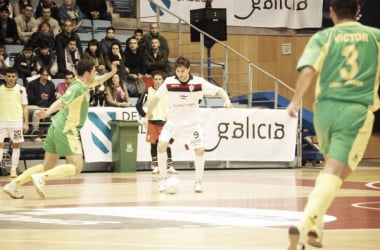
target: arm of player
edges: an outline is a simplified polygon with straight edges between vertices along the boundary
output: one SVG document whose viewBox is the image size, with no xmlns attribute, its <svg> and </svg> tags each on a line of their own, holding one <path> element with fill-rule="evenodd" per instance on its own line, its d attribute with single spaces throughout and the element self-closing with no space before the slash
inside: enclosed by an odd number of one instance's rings
<svg viewBox="0 0 380 250">
<path fill-rule="evenodd" d="M 113 61 L 111 67 L 111 71 L 105 74 L 100 76 L 96 82 L 96 83 L 90 86 L 95 87 L 101 84 L 109 79 L 115 74 L 117 73 L 117 66 L 121 63 L 118 61 Z"/>
<path fill-rule="evenodd" d="M 314 69 L 310 66 L 303 67 L 297 79 L 295 92 L 291 101 L 287 108 L 287 109 L 289 116 L 293 117 L 297 117 L 298 115 L 298 111 L 300 107 L 301 100 L 303 96 L 312 83 L 314 79 L 316 73 Z"/>
<path fill-rule="evenodd" d="M 60 99 L 58 99 L 46 110 L 47 109 L 42 109 L 38 112 L 35 112 L 34 114 L 37 118 L 42 119 L 43 119 L 50 116 L 52 114 L 64 107 L 64 103 L 63 102 L 60 97 Z"/>
<path fill-rule="evenodd" d="M 228 95 L 224 89 L 223 88 L 219 88 L 218 92 L 217 90 L 217 95 L 223 99 L 224 101 L 224 107 L 228 108 L 232 108 L 233 106 Z"/>
<path fill-rule="evenodd" d="M 148 120 L 151 120 L 152 118 L 152 113 L 155 108 L 157 105 L 160 99 L 155 94 L 149 102 L 149 103 L 147 111 L 145 118 Z"/>
</svg>

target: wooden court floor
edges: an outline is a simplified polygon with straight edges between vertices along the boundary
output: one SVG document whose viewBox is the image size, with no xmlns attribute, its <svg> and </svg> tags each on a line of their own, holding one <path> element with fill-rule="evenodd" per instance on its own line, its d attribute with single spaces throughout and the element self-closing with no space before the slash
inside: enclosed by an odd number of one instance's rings
<svg viewBox="0 0 380 250">
<path fill-rule="evenodd" d="M 74 177 L 49 182 L 46 187 L 46 198 L 41 200 L 30 183 L 19 190 L 26 196 L 21 200 L 13 200 L 1 192 L 0 199 L 0 250 L 26 250 L 30 249 L 47 250 L 80 250 L 84 249 L 99 250 L 117 249 L 168 250 L 186 249 L 213 250 L 252 250 L 287 249 L 287 228 L 298 220 L 319 169 L 310 166 L 302 169 L 254 169 L 232 170 L 205 170 L 204 193 L 198 194 L 193 192 L 194 171 L 180 171 L 178 177 L 181 181 L 179 192 L 174 195 L 157 193 L 157 177 L 149 172 L 125 173 L 84 173 Z M 380 166 L 361 166 L 348 180 L 343 186 L 325 218 L 324 249 L 337 250 L 380 249 Z M 1 187 L 9 181 L 9 177 L 0 177 Z M 315 249 L 308 245 L 306 249 Z"/>
</svg>

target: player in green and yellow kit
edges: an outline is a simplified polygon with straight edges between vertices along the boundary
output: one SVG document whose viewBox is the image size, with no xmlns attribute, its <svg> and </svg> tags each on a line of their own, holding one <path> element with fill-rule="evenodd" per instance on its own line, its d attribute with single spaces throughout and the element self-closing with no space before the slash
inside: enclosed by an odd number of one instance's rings
<svg viewBox="0 0 380 250">
<path fill-rule="evenodd" d="M 296 90 L 293 98 L 287 109 L 291 117 L 296 117 L 299 109 L 301 98 L 313 81 L 314 77 L 317 75 L 314 123 L 321 151 L 325 157 L 324 167 L 317 179 L 313 190 L 310 195 L 299 224 L 289 228 L 290 250 L 303 249 L 306 236 L 308 244 L 317 247 L 322 247 L 321 239 L 323 224 L 323 217 L 334 198 L 342 183 L 355 169 L 362 158 L 371 134 L 374 118 L 373 112 L 379 108 L 379 98 L 377 92 L 379 87 L 380 57 L 380 30 L 359 24 L 356 20 L 360 10 L 358 0 L 331 0 L 330 14 L 335 26 L 316 33 L 309 41 L 298 63 L 297 69 L 301 72 L 296 84 Z"/>
<path fill-rule="evenodd" d="M 52 119 L 52 123 L 49 128 L 47 137 L 44 144 L 45 154 L 43 163 L 28 169 L 21 175 L 11 182 L 4 186 L 3 191 L 11 197 L 15 199 L 20 199 L 24 196 L 17 190 L 20 186 L 32 180 L 40 197 L 45 198 L 44 189 L 45 181 L 49 180 L 77 174 L 81 172 L 83 167 L 83 156 L 79 133 L 87 117 L 89 104 L 89 88 L 97 86 L 112 77 L 117 71 L 117 62 L 113 63 L 112 67 L 112 71 L 95 79 L 95 67 L 92 61 L 86 60 L 80 60 L 77 66 L 77 76 L 63 96 L 55 102 L 46 110 L 42 110 L 36 114 L 38 118 L 42 119 L 54 113 L 59 110 L 59 111 Z M 66 164 L 56 166 L 60 156 L 65 156 L 66 160 Z"/>
</svg>

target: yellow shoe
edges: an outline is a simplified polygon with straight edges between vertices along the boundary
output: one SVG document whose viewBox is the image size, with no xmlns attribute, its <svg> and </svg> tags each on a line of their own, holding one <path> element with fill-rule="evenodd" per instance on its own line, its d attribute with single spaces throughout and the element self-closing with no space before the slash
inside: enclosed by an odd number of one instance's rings
<svg viewBox="0 0 380 250">
<path fill-rule="evenodd" d="M 16 170 L 11 170 L 10 175 L 11 178 L 16 178 L 18 176 Z"/>
</svg>

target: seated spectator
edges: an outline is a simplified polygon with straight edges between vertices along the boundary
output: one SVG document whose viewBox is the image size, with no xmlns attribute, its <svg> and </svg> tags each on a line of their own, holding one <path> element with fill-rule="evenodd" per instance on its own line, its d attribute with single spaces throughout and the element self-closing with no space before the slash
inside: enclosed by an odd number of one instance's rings
<svg viewBox="0 0 380 250">
<path fill-rule="evenodd" d="M 77 45 L 80 56 L 83 57 L 83 52 L 81 42 L 79 36 L 73 32 L 72 31 L 72 21 L 68 20 L 65 20 L 62 26 L 62 32 L 58 34 L 55 38 L 56 45 L 56 49 L 58 64 L 64 65 L 65 55 L 65 50 L 70 39 L 75 39 L 76 41 L 76 45 Z M 59 76 L 56 77 L 64 78 L 63 77 L 63 75 Z M 61 73 L 65 71 L 63 71 L 59 70 Z"/>
<path fill-rule="evenodd" d="M 144 54 L 144 58 L 145 64 L 147 68 L 147 74 L 151 74 L 153 71 L 157 70 L 161 71 L 165 73 L 165 77 L 169 75 L 170 71 L 170 69 L 168 59 L 168 51 L 160 48 L 160 43 L 159 39 L 155 38 L 154 37 L 151 41 L 151 49 L 146 49 Z"/>
<path fill-rule="evenodd" d="M 15 17 L 19 16 L 22 12 L 22 9 L 23 11 L 25 5 L 31 5 L 31 1 L 29 0 L 13 0 L 13 4 L 12 2 L 13 7 L 13 11 L 14 17 Z"/>
<path fill-rule="evenodd" d="M 101 51 L 99 43 L 96 39 L 92 39 L 92 40 L 88 42 L 88 45 L 83 55 L 83 59 L 87 59 L 94 62 L 96 69 L 99 75 L 106 73 L 106 71 L 105 60 Z"/>
<path fill-rule="evenodd" d="M 129 71 L 128 77 L 134 79 L 142 79 L 144 76 L 146 72 L 146 66 L 145 66 L 143 50 L 139 48 L 138 41 L 136 38 L 132 37 L 127 40 L 127 46 L 124 53 L 125 57 L 125 64 Z"/>
<path fill-rule="evenodd" d="M 118 73 L 122 81 L 122 82 L 126 84 L 127 80 L 127 74 L 129 73 L 129 69 L 125 67 L 125 58 L 123 52 L 122 54 L 122 49 L 120 44 L 118 42 L 114 42 L 111 46 L 111 47 L 106 60 L 106 66 L 108 71 L 111 71 L 111 68 L 112 62 L 117 61 L 119 61 L 120 62 L 118 66 Z"/>
<path fill-rule="evenodd" d="M 108 106 L 121 107 L 127 107 L 131 106 L 131 104 L 129 100 L 129 97 L 128 92 L 125 86 L 121 81 L 120 76 L 116 74 L 112 76 L 112 78 L 107 82 L 106 91 L 106 101 Z"/>
<path fill-rule="evenodd" d="M 0 8 L 5 7 L 8 11 L 9 16 L 10 18 L 14 18 L 13 8 L 11 2 L 10 4 L 9 0 L 0 0 Z"/>
<path fill-rule="evenodd" d="M 76 2 L 80 9 L 83 13 L 87 19 L 98 20 L 112 20 L 112 17 L 107 8 L 106 0 L 77 0 Z"/>
<path fill-rule="evenodd" d="M 50 16 L 56 20 L 59 21 L 59 14 L 58 5 L 52 0 L 40 0 L 36 9 L 35 18 L 39 18 L 39 17 L 43 16 L 43 11 L 44 7 L 46 7 L 50 8 L 51 12 Z"/>
<path fill-rule="evenodd" d="M 4 79 L 6 73 L 6 69 L 9 68 L 9 63 L 10 63 L 9 59 L 9 55 L 6 53 L 6 49 L 4 45 L 2 44 L 0 44 L 0 78 Z"/>
<path fill-rule="evenodd" d="M 44 122 L 45 123 L 50 122 L 50 118 L 45 119 L 40 121 L 34 114 L 34 113 L 39 112 L 40 108 L 48 108 L 56 99 L 56 92 L 54 83 L 49 79 L 49 72 L 47 68 L 41 68 L 39 72 L 40 78 L 37 79 L 29 83 L 27 87 L 28 100 L 29 106 L 30 104 L 29 110 L 31 111 L 32 121 L 32 140 L 41 140 L 41 135 L 46 133 L 42 130 L 47 130 L 46 125 L 40 127 L 40 122 Z"/>
<path fill-rule="evenodd" d="M 68 43 L 64 51 L 64 57 L 62 58 L 58 58 L 58 67 L 60 75 L 64 75 L 64 71 L 68 70 L 76 74 L 76 66 L 77 64 L 82 58 L 80 54 L 77 46 L 77 42 L 75 38 L 70 38 Z"/>
<path fill-rule="evenodd" d="M 23 78 L 24 86 L 27 87 L 27 78 L 30 77 L 35 76 L 37 73 L 37 58 L 33 52 L 33 48 L 29 45 L 25 45 L 23 49 L 20 53 L 16 55 L 14 63 L 14 66 L 18 72 L 19 76 L 19 78 Z"/>
<path fill-rule="evenodd" d="M 54 38 L 60 31 L 61 33 L 61 28 L 57 20 L 51 16 L 51 12 L 52 12 L 51 8 L 48 6 L 43 6 L 42 9 L 42 16 L 41 16 L 36 19 L 38 24 L 40 24 L 43 22 L 48 22 L 50 26 L 50 30 L 52 31 Z"/>
<path fill-rule="evenodd" d="M 121 44 L 119 40 L 115 38 L 115 28 L 111 26 L 106 28 L 106 36 L 100 41 L 101 51 L 103 55 L 106 60 L 112 44 L 117 43 Z"/>
<path fill-rule="evenodd" d="M 66 71 L 64 77 L 64 82 L 58 83 L 56 86 L 56 95 L 57 99 L 61 97 L 66 91 L 67 89 L 71 84 L 74 78 L 75 77 L 73 72 L 69 71 Z"/>
<path fill-rule="evenodd" d="M 73 25 L 73 31 L 76 32 L 85 32 L 85 30 L 80 28 L 83 23 L 83 21 L 84 15 L 77 5 L 73 3 L 73 0 L 63 0 L 63 1 L 62 5 L 58 8 L 59 12 L 59 18 L 61 22 L 65 21 L 66 20 L 71 20 Z"/>
<path fill-rule="evenodd" d="M 138 47 L 142 50 L 146 49 L 145 48 L 145 42 L 143 38 L 144 34 L 143 35 L 143 30 L 138 28 L 134 30 L 134 34 L 133 37 L 137 40 L 138 44 Z"/>
<path fill-rule="evenodd" d="M 8 8 L 5 4 L 0 7 L 0 25 L 1 29 L 0 34 L 0 43 L 5 44 L 16 44 L 18 40 L 19 37 L 17 29 L 17 26 L 14 20 L 15 19 L 10 18 L 9 13 L 10 13 Z"/>
<path fill-rule="evenodd" d="M 145 45 L 147 50 L 151 50 L 152 46 L 152 44 L 151 42 L 153 38 L 157 38 L 159 40 L 161 49 L 165 50 L 169 56 L 169 47 L 166 38 L 159 33 L 159 27 L 158 23 L 151 23 L 150 26 L 150 32 L 144 35 L 143 38 Z"/>
<path fill-rule="evenodd" d="M 50 24 L 47 22 L 43 22 L 39 24 L 37 32 L 34 33 L 29 41 L 29 45 L 34 49 L 35 49 L 42 46 L 42 44 L 44 44 L 53 50 L 55 50 L 55 42 L 53 32 L 52 32 Z"/>
<path fill-rule="evenodd" d="M 49 74 L 53 77 L 55 77 L 58 71 L 58 67 L 57 58 L 55 52 L 50 48 L 48 44 L 42 42 L 41 46 L 36 49 L 35 48 L 35 53 L 37 60 L 37 70 L 39 70 L 42 68 L 46 68 L 49 70 Z"/>
<path fill-rule="evenodd" d="M 14 18 L 16 24 L 19 37 L 19 41 L 23 44 L 26 44 L 30 39 L 33 33 L 37 31 L 38 27 L 37 21 L 36 20 L 33 16 L 33 6 L 29 4 L 25 5 L 22 11 L 22 13 Z"/>
</svg>

